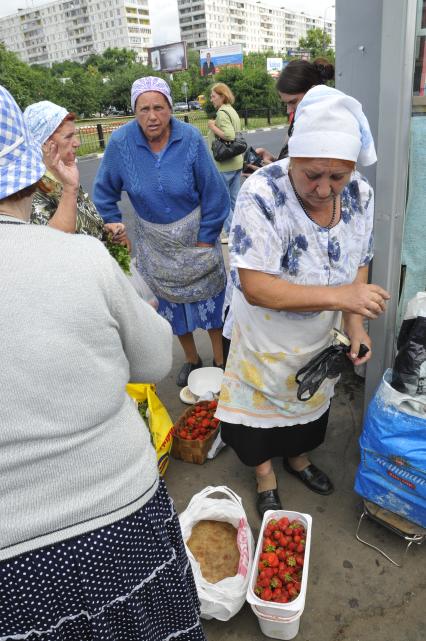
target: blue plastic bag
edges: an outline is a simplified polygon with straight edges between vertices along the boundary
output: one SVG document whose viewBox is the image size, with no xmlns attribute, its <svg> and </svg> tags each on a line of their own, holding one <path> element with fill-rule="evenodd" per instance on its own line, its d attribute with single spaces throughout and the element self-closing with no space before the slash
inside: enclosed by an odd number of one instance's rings
<svg viewBox="0 0 426 641">
<path fill-rule="evenodd" d="M 392 370 L 387 370 L 380 385 L 367 410 L 362 434 L 360 438 L 361 460 L 355 479 L 355 491 L 366 499 L 419 525 L 426 528 L 426 413 L 414 411 L 408 403 L 410 397 L 394 390 L 389 383 L 392 378 Z"/>
</svg>

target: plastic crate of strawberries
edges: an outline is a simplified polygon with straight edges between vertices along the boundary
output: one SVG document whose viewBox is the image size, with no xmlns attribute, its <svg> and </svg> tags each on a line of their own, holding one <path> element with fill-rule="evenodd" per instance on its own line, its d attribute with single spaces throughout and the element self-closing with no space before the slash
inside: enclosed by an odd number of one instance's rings
<svg viewBox="0 0 426 641">
<path fill-rule="evenodd" d="M 219 420 L 214 417 L 217 406 L 217 400 L 210 401 L 200 401 L 191 407 L 182 414 L 174 426 L 173 434 L 172 457 L 193 463 L 201 464 L 205 462 L 209 450 L 218 432 Z"/>
<path fill-rule="evenodd" d="M 257 577 L 254 587 L 254 592 L 261 600 L 284 604 L 294 600 L 298 597 L 301 591 L 307 534 L 304 524 L 298 518 L 292 519 L 285 516 L 278 519 L 271 518 L 264 529 L 257 571 Z"/>
</svg>

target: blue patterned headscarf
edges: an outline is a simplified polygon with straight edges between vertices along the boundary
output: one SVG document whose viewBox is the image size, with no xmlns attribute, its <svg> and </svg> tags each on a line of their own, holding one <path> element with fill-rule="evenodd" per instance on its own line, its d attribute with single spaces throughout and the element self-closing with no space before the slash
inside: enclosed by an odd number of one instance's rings
<svg viewBox="0 0 426 641">
<path fill-rule="evenodd" d="M 290 157 L 329 158 L 355 161 L 364 166 L 374 164 L 377 160 L 374 142 L 367 119 L 362 109 L 362 105 L 354 98 L 334 88 L 323 85 L 317 85 L 308 91 L 298 105 L 295 113 L 294 128 L 288 144 Z"/>
<path fill-rule="evenodd" d="M 168 102 L 171 108 L 173 108 L 173 104 L 169 85 L 161 78 L 153 76 L 148 76 L 136 80 L 133 84 L 131 90 L 131 103 L 132 109 L 134 112 L 137 99 L 140 95 L 146 92 L 155 91 L 164 95 Z"/>
<path fill-rule="evenodd" d="M 24 112 L 24 119 L 32 134 L 41 147 L 46 141 L 57 129 L 69 112 L 64 108 L 49 101 L 41 101 L 28 106 Z"/>
<path fill-rule="evenodd" d="M 36 183 L 44 175 L 45 167 L 42 161 L 40 148 L 36 145 L 24 121 L 22 113 L 11 94 L 2 86 L 0 86 L 0 199 L 6 198 L 19 191 Z"/>
</svg>

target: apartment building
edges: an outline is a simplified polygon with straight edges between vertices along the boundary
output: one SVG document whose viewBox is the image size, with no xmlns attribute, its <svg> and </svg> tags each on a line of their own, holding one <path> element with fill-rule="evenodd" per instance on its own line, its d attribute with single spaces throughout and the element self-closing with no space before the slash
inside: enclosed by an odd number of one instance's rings
<svg viewBox="0 0 426 641">
<path fill-rule="evenodd" d="M 0 42 L 4 43 L 7 49 L 17 53 L 20 58 L 27 63 L 49 66 L 53 63 L 68 60 L 82 62 L 92 53 L 101 53 L 109 47 L 115 47 L 132 49 L 137 52 L 138 58 L 141 62 L 147 62 L 147 50 L 151 42 L 151 31 L 148 0 L 58 0 L 32 8 L 19 10 L 14 14 L 0 18 Z"/>
<path fill-rule="evenodd" d="M 278 8 L 264 0 L 177 0 L 182 41 L 186 41 L 189 47 L 196 48 L 222 46 L 232 44 L 242 44 L 244 52 L 258 52 L 270 50 L 278 52 L 296 48 L 301 37 L 305 36 L 308 30 L 314 28 L 324 29 L 330 35 L 333 49 L 335 41 L 335 21 L 324 20 L 324 15 L 313 16 L 288 10 L 283 6 Z"/>
</svg>

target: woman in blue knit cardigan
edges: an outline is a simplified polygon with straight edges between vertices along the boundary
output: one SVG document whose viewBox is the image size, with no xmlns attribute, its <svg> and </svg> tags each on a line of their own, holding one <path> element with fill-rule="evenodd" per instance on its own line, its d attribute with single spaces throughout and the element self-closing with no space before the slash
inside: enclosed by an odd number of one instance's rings
<svg viewBox="0 0 426 641">
<path fill-rule="evenodd" d="M 195 328 L 207 329 L 213 346 L 213 365 L 223 366 L 223 358 L 221 338 L 222 314 L 226 276 L 219 236 L 224 221 L 229 214 L 230 206 L 229 195 L 200 133 L 195 128 L 172 117 L 172 102 L 169 86 L 160 77 L 145 77 L 133 83 L 131 98 L 135 119 L 113 132 L 97 174 L 94 189 L 94 203 L 106 223 L 121 222 L 121 213 L 117 204 L 121 197 L 122 191 L 126 191 L 134 207 L 136 224 L 136 252 L 138 269 L 159 299 L 159 313 L 169 321 L 184 350 L 186 361 L 178 375 L 177 384 L 182 387 L 186 385 L 189 373 L 202 365 L 193 336 Z"/>
</svg>

